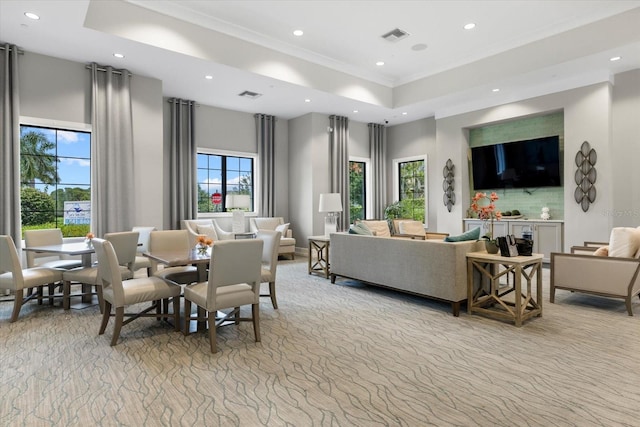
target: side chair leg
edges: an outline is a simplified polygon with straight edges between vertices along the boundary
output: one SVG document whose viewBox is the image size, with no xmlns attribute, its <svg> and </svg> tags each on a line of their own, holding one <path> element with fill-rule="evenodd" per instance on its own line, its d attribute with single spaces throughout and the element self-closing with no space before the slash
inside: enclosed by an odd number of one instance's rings
<svg viewBox="0 0 640 427">
<path fill-rule="evenodd" d="M 56 284 L 54 283 L 49 283 L 48 286 L 48 293 L 49 305 L 54 305 L 54 296 Z"/>
<path fill-rule="evenodd" d="M 185 337 L 186 336 L 190 334 L 191 309 L 191 301 L 185 298 L 184 305 L 184 317 L 185 321 L 183 333 Z"/>
<path fill-rule="evenodd" d="M 23 290 L 21 289 L 17 289 L 19 290 L 16 290 L 14 301 L 14 305 L 10 321 L 11 323 L 15 322 L 18 318 L 19 313 L 21 309 L 23 302 Z"/>
<path fill-rule="evenodd" d="M 124 317 L 124 307 L 116 307 L 114 331 L 111 343 L 111 346 L 115 346 L 118 340 L 122 325 L 123 325 Z"/>
<path fill-rule="evenodd" d="M 110 302 L 105 301 L 105 305 L 101 324 L 99 331 L 99 335 L 105 334 L 104 333 L 110 317 L 111 308 L 112 306 Z"/>
<path fill-rule="evenodd" d="M 101 285 L 95 285 L 96 293 L 98 297 L 98 301 L 101 315 L 103 312 L 104 314 L 104 306 L 105 306 L 103 294 L 102 287 Z"/>
<path fill-rule="evenodd" d="M 254 330 L 255 339 L 256 343 L 261 341 L 260 333 L 259 318 L 259 303 L 255 304 L 252 304 L 252 318 Z"/>
<path fill-rule="evenodd" d="M 63 309 L 65 310 L 69 310 L 70 308 L 70 292 L 71 282 L 66 280 L 64 281 L 63 282 Z"/>
<path fill-rule="evenodd" d="M 210 343 L 211 353 L 216 353 L 217 351 L 216 338 L 217 340 L 216 325 L 216 310 L 208 312 L 209 330 L 209 337 Z"/>
<path fill-rule="evenodd" d="M 269 282 L 269 291 L 272 304 L 274 309 L 278 309 L 278 306 L 276 298 L 276 293 L 275 282 Z"/>
<path fill-rule="evenodd" d="M 173 301 L 174 321 L 174 330 L 176 331 L 180 331 L 180 298 L 180 296 L 173 297 Z"/>
</svg>

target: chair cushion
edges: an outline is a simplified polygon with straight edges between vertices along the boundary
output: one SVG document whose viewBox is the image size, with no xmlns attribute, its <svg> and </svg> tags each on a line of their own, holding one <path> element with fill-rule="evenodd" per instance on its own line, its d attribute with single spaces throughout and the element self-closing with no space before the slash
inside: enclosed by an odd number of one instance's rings
<svg viewBox="0 0 640 427">
<path fill-rule="evenodd" d="M 44 284 L 59 282 L 62 278 L 62 271 L 50 268 L 42 267 L 36 267 L 23 270 L 24 288 L 27 288 L 40 286 Z M 11 272 L 8 272 L 0 274 L 0 289 L 4 289 L 19 290 L 23 288 L 18 288 L 13 278 L 13 274 Z"/>
<path fill-rule="evenodd" d="M 178 297 L 181 293 L 181 286 L 167 282 L 157 277 L 148 277 L 146 278 L 139 278 L 123 281 L 122 284 L 124 292 L 124 306 L 128 305 L 174 297 Z M 114 302 L 113 289 L 111 286 L 103 290 L 103 296 L 105 300 L 117 307 Z"/>
<path fill-rule="evenodd" d="M 198 279 L 197 267 L 193 266 L 176 266 L 174 267 L 166 267 L 161 270 L 157 271 L 153 276 L 156 277 L 174 282 L 176 283 L 185 284 L 196 282 Z"/>
<path fill-rule="evenodd" d="M 236 284 L 217 288 L 216 305 L 207 306 L 207 300 L 208 282 L 201 282 L 196 284 L 191 285 L 184 287 L 184 298 L 189 300 L 199 306 L 204 308 L 208 311 L 212 311 L 257 303 L 256 298 L 257 294 L 254 294 L 251 287 L 247 284 Z"/>
<path fill-rule="evenodd" d="M 473 240 L 479 240 L 480 236 L 481 227 L 477 227 L 457 236 L 448 236 L 444 238 L 444 242 L 457 242 Z"/>
<path fill-rule="evenodd" d="M 99 284 L 97 281 L 98 266 L 94 267 L 83 267 L 71 270 L 63 271 L 62 276 L 63 280 L 68 281 L 72 281 L 87 284 Z M 132 272 L 128 268 L 124 266 L 119 266 L 120 271 L 122 280 L 126 280 L 132 278 L 133 276 Z"/>
<path fill-rule="evenodd" d="M 211 223 L 209 224 L 205 224 L 199 225 L 197 226 L 197 230 L 198 234 L 203 235 L 204 235 L 208 238 L 214 241 L 218 240 L 218 236 L 216 232 L 215 227 Z"/>
<path fill-rule="evenodd" d="M 630 227 L 614 227 L 611 232 L 609 244 L 609 256 L 614 257 L 634 257 L 640 246 L 640 230 Z"/>
</svg>

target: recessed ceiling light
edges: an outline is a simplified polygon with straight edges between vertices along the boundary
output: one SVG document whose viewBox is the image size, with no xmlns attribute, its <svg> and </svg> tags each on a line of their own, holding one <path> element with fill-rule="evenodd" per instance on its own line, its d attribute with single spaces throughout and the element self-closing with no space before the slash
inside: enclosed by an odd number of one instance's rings
<svg viewBox="0 0 640 427">
<path fill-rule="evenodd" d="M 499 92 L 501 90 L 499 88 L 495 88 L 491 91 L 495 92 Z"/>
<path fill-rule="evenodd" d="M 310 103 L 311 101 L 311 99 L 305 99 L 304 102 L 306 103 Z"/>
<path fill-rule="evenodd" d="M 30 19 L 35 20 L 39 20 L 40 18 L 37 14 L 30 12 L 25 12 L 24 15 Z"/>
<path fill-rule="evenodd" d="M 353 110 L 353 113 L 357 113 L 360 111 L 358 110 Z"/>
<path fill-rule="evenodd" d="M 117 58 L 124 58 L 124 55 L 120 53 L 114 53 L 113 56 Z"/>
<path fill-rule="evenodd" d="M 610 62 L 611 60 L 612 62 L 620 60 L 621 58 L 620 56 L 617 56 L 610 58 Z"/>
<path fill-rule="evenodd" d="M 415 51 L 419 51 L 426 50 L 428 46 L 426 45 L 428 44 L 420 43 L 412 46 L 411 49 Z"/>
<path fill-rule="evenodd" d="M 475 28 L 476 24 L 474 23 L 469 23 L 463 26 L 465 27 L 462 27 L 466 30 L 470 30 L 474 28 Z"/>
<path fill-rule="evenodd" d="M 382 66 L 386 64 L 382 61 L 377 61 L 376 64 L 378 66 Z"/>
<path fill-rule="evenodd" d="M 294 30 L 293 33 L 295 36 L 299 36 L 298 37 L 303 35 L 305 33 L 302 30 L 298 29 L 296 30 Z"/>
<path fill-rule="evenodd" d="M 402 115 L 406 115 L 409 113 L 406 112 L 402 112 Z"/>
<path fill-rule="evenodd" d="M 213 77 L 212 75 L 206 75 L 205 78 L 206 79 L 210 80 L 214 78 Z"/>
</svg>

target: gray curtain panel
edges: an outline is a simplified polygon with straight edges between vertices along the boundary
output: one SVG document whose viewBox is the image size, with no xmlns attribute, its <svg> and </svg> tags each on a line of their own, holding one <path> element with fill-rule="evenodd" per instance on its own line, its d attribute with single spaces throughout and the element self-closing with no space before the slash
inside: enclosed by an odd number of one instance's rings
<svg viewBox="0 0 640 427">
<path fill-rule="evenodd" d="M 92 86 L 92 156 L 91 215 L 92 231 L 98 236 L 102 236 L 106 233 L 130 230 L 134 222 L 134 187 L 132 114 L 130 90 L 130 72 L 126 70 L 118 70 L 108 66 L 102 66 L 92 63 L 90 67 Z"/>
<path fill-rule="evenodd" d="M 373 218 L 383 218 L 386 205 L 386 171 L 385 167 L 386 163 L 386 127 L 380 124 L 368 123 L 371 164 L 371 181 L 372 185 L 371 198 L 371 210 Z"/>
<path fill-rule="evenodd" d="M 337 231 L 343 231 L 347 229 L 350 223 L 350 216 L 349 212 L 350 200 L 349 167 L 348 144 L 349 139 L 348 118 L 346 117 L 332 115 L 330 118 L 330 126 L 331 130 L 330 137 L 330 153 L 329 157 L 330 169 L 330 193 L 340 193 L 342 201 L 343 211 L 338 222 Z"/>
<path fill-rule="evenodd" d="M 196 160 L 197 152 L 194 133 L 195 109 L 195 101 L 185 100 L 173 98 L 169 100 L 171 107 L 170 176 L 170 225 L 172 229 L 179 229 L 181 220 L 195 219 L 197 215 L 197 189 Z"/>
<path fill-rule="evenodd" d="M 255 114 L 256 130 L 256 135 L 258 150 L 258 157 L 260 173 L 260 188 L 255 190 L 260 193 L 260 205 L 258 209 L 259 216 L 272 217 L 276 216 L 275 203 L 276 190 L 275 183 L 275 124 L 276 120 L 275 116 L 260 114 Z"/>
<path fill-rule="evenodd" d="M 0 235 L 10 235 L 20 251 L 21 245 L 20 185 L 20 118 L 18 80 L 18 49 L 16 45 L 5 44 L 0 46 L 0 180 Z"/>
</svg>

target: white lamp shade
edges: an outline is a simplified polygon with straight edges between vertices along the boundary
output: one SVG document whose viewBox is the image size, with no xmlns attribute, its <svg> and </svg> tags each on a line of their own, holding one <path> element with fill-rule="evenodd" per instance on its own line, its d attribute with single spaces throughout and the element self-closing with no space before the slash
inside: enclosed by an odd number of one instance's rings
<svg viewBox="0 0 640 427">
<path fill-rule="evenodd" d="M 319 203 L 319 212 L 342 212 L 342 205 L 340 193 L 321 193 Z"/>
<path fill-rule="evenodd" d="M 229 209 L 235 208 L 236 209 L 247 209 L 251 208 L 251 199 L 249 195 L 237 194 L 230 194 L 226 196 L 226 208 Z"/>
</svg>

